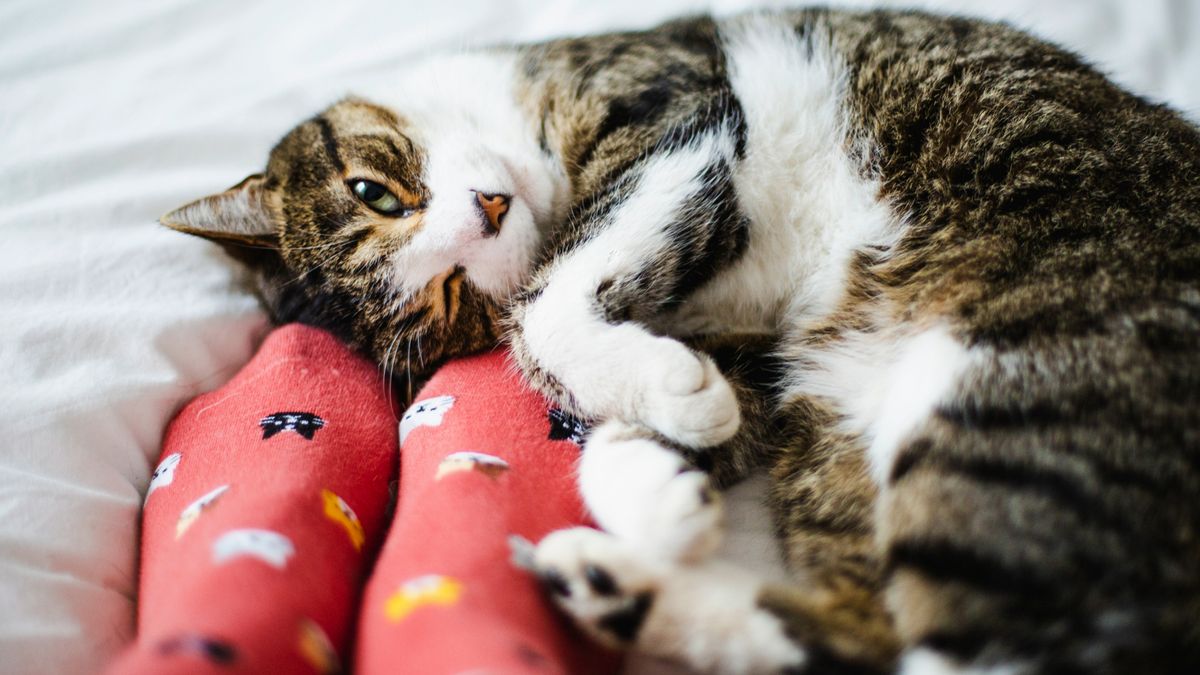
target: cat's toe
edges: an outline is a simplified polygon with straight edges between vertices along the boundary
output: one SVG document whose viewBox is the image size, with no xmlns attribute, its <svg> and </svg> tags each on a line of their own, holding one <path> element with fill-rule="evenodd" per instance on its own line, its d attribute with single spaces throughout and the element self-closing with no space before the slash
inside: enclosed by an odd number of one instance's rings
<svg viewBox="0 0 1200 675">
<path fill-rule="evenodd" d="M 574 528 L 553 532 L 539 543 L 534 553 L 534 572 L 554 602 L 593 638 L 611 647 L 627 648 L 636 644 L 643 624 L 653 605 L 662 571 L 638 556 L 622 542 L 611 535 L 589 528 Z"/>
<path fill-rule="evenodd" d="M 730 384 L 708 356 L 696 353 L 675 342 L 669 351 L 652 361 L 647 373 L 648 378 L 639 415 L 640 421 L 664 436 L 687 447 L 699 448 L 715 446 L 731 438 L 740 426 L 740 413 L 736 397 Z"/>
</svg>

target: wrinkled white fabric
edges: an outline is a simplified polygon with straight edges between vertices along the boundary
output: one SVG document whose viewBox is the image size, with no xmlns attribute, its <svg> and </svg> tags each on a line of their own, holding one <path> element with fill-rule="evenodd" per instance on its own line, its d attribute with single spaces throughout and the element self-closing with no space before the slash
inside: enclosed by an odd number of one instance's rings
<svg viewBox="0 0 1200 675">
<path fill-rule="evenodd" d="M 156 216 L 184 201 L 226 187 L 261 167 L 268 149 L 291 125 L 341 95 L 430 49 L 649 25 L 672 15 L 711 9 L 724 14 L 752 5 L 748 2 L 537 0 L 416 3 L 178 0 L 45 3 L 38 0 L 5 0 L 0 12 L 0 671 L 15 673 L 94 673 L 133 634 L 138 510 L 166 421 L 185 400 L 224 382 L 246 361 L 267 327 L 253 300 L 237 286 L 234 268 L 212 245 L 158 228 Z M 1128 87 L 1186 109 L 1195 120 L 1200 108 L 1200 10 L 1190 0 L 1012 0 L 981 3 L 959 0 L 919 4 L 1007 18 L 1084 53 Z M 769 552 L 771 530 L 749 489 L 736 510 L 736 550 Z"/>
</svg>

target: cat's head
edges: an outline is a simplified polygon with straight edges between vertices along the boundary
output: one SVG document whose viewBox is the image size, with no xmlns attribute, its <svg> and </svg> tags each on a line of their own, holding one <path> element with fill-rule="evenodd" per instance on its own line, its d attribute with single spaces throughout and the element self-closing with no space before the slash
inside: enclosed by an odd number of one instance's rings
<svg viewBox="0 0 1200 675">
<path fill-rule="evenodd" d="M 265 173 L 252 175 L 229 190 L 195 201 L 162 217 L 167 226 L 216 241 L 256 273 L 260 293 L 276 321 L 301 321 L 333 330 L 389 368 L 421 377 L 447 358 L 497 344 L 501 304 L 528 279 L 555 196 L 544 153 L 516 139 L 501 138 L 485 121 L 466 116 L 409 115 L 360 99 L 346 99 L 294 128 L 271 150 Z"/>
</svg>

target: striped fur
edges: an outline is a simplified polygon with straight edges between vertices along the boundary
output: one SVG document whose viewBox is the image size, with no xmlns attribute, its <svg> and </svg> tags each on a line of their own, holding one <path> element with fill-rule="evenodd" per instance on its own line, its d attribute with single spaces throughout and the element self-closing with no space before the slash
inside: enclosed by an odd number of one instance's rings
<svg viewBox="0 0 1200 675">
<path fill-rule="evenodd" d="M 582 486 L 597 517 L 618 536 L 568 532 L 539 548 L 538 572 L 587 631 L 612 644 L 662 653 L 714 672 L 1184 673 L 1200 671 L 1200 297 L 1200 133 L 1172 111 L 1125 93 L 1072 55 L 1002 25 L 914 13 L 806 11 L 676 21 L 650 31 L 585 37 L 434 58 L 364 99 L 347 99 L 297 127 L 272 152 L 265 174 L 166 216 L 166 224 L 215 239 L 259 272 L 261 291 L 275 317 L 330 327 L 397 375 L 410 392 L 441 361 L 507 340 L 530 381 L 578 415 L 612 420 L 589 446 Z M 675 514 L 679 528 L 717 521 L 719 503 L 691 487 L 699 469 L 724 486 L 765 464 L 778 531 L 797 585 L 774 587 L 708 561 L 709 531 L 658 550 L 637 514 Z M 387 186 L 412 212 L 389 218 L 366 207 L 347 186 L 355 178 Z M 512 206 L 498 234 L 481 229 L 471 191 L 510 194 Z M 678 462 L 655 450 L 624 468 L 599 454 L 639 446 L 679 451 Z M 646 499 L 628 501 L 631 476 L 640 470 Z"/>
</svg>

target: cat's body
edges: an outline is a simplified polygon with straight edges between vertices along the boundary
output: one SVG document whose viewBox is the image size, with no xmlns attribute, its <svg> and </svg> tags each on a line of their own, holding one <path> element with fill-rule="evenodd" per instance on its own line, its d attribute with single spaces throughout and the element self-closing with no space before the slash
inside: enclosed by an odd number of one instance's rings
<svg viewBox="0 0 1200 675">
<path fill-rule="evenodd" d="M 567 611 L 599 638 L 680 658 L 707 670 L 768 672 L 783 668 L 998 672 L 1191 672 L 1200 667 L 1200 273 L 1200 132 L 1170 111 L 1124 93 L 1070 55 L 1006 27 L 923 15 L 813 11 L 678 21 L 650 32 L 579 38 L 437 58 L 300 126 L 274 150 L 266 175 L 167 217 L 178 229 L 267 248 L 230 249 L 263 272 L 264 294 L 279 320 L 303 319 L 333 329 L 413 383 L 447 358 L 508 339 L 529 379 L 577 413 L 605 421 L 592 433 L 581 467 L 581 487 L 599 522 L 619 537 L 570 530 L 544 541 L 535 562 Z M 724 484 L 755 463 L 769 464 L 777 525 L 798 585 L 773 588 L 708 560 L 720 520 L 698 463 Z M 711 350 L 726 376 L 678 340 Z"/>
</svg>

